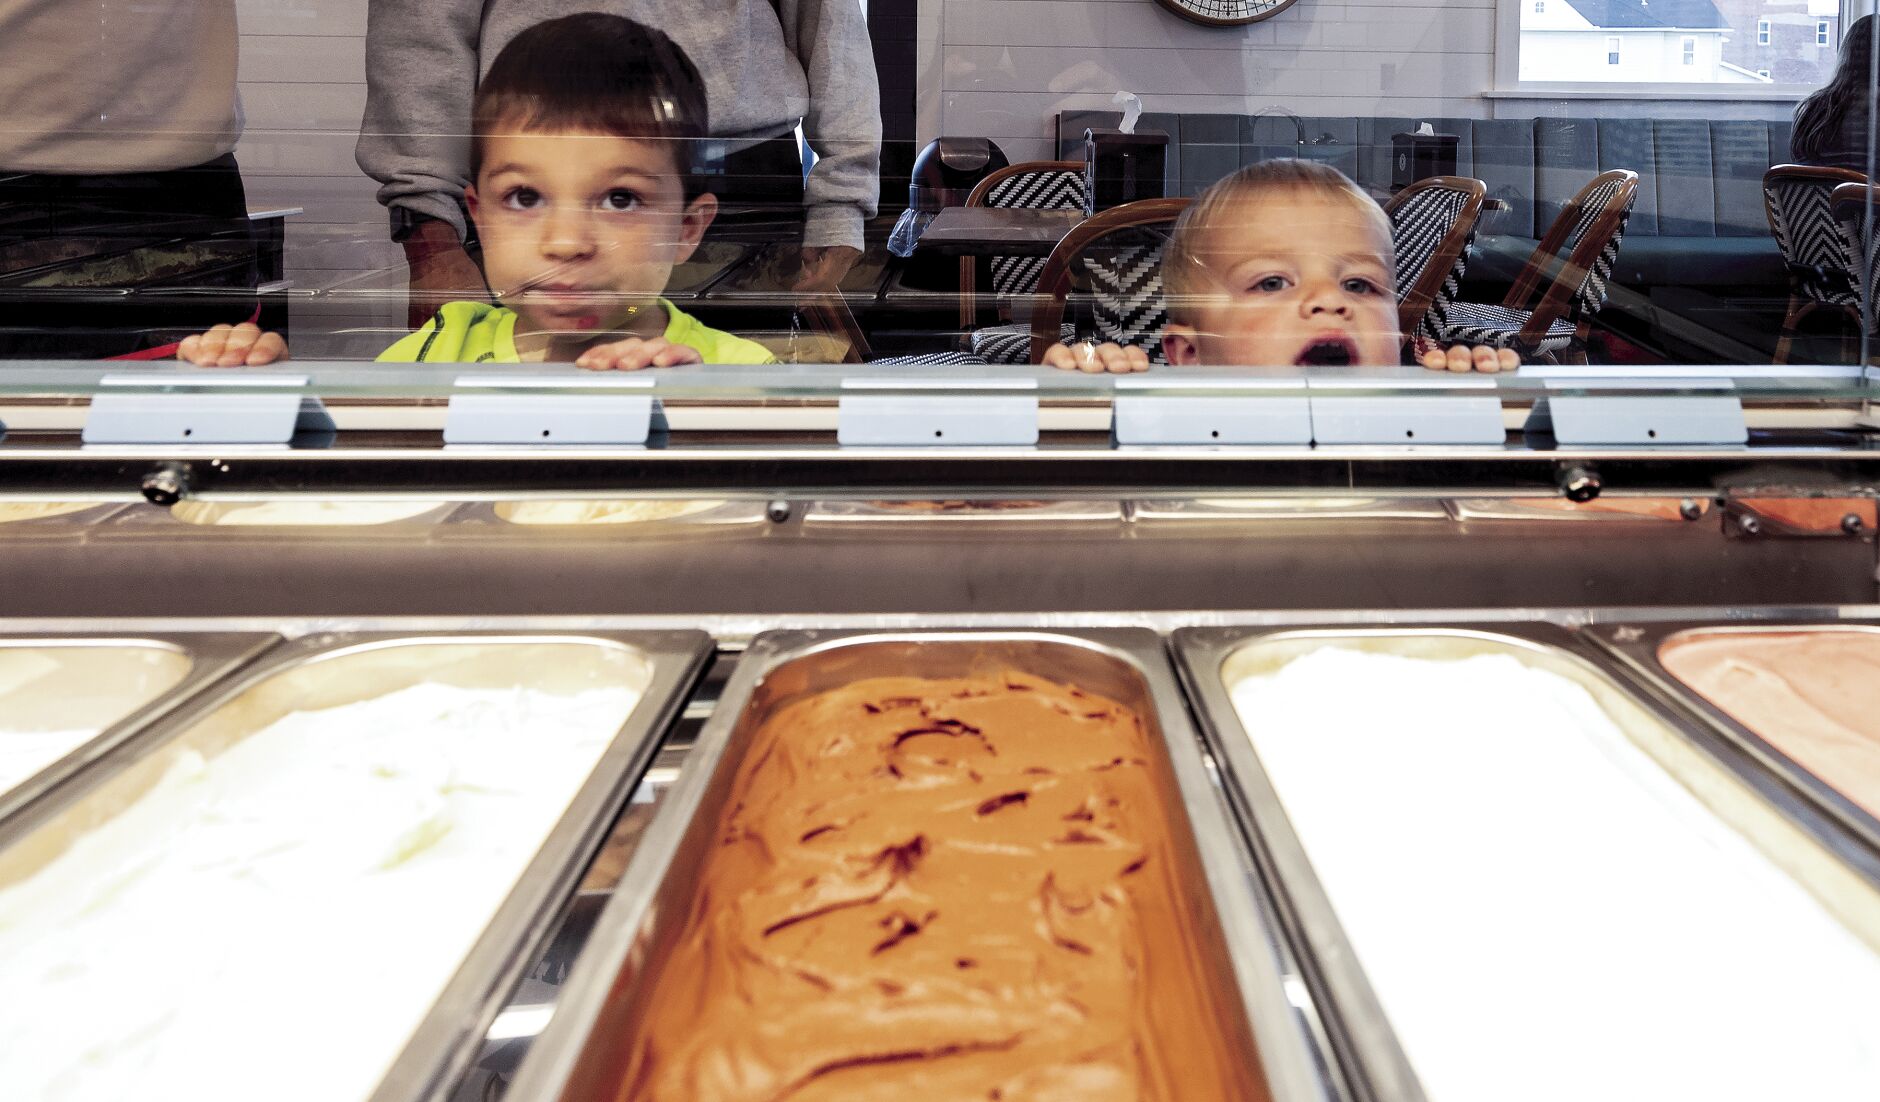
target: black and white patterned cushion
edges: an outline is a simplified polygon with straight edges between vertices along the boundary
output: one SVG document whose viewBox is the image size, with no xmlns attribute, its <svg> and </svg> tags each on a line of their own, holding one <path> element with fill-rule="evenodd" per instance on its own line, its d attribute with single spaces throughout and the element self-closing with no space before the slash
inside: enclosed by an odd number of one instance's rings
<svg viewBox="0 0 1880 1102">
<path fill-rule="evenodd" d="M 1835 221 L 1830 204 L 1831 193 L 1839 180 L 1816 180 L 1780 176 L 1763 184 L 1773 233 L 1788 267 L 1794 292 L 1802 298 L 1826 305 L 1858 307 L 1859 299 L 1852 241 Z"/>
<path fill-rule="evenodd" d="M 1500 348 L 1520 348 L 1517 338 L 1531 316 L 1531 311 L 1511 309 L 1503 306 L 1452 301 L 1437 340 L 1444 344 L 1485 345 Z M 1563 318 L 1553 322 L 1538 347 L 1526 350 L 1532 352 L 1551 352 L 1570 346 L 1577 332 L 1575 324 Z"/>
<path fill-rule="evenodd" d="M 1161 264 L 1172 232 L 1172 223 L 1119 229 L 1085 246 L 1073 263 L 1070 308 L 1077 319 L 1073 324 L 1077 332 L 1102 341 L 1143 348 L 1153 364 L 1167 364 L 1161 340 L 1169 318 Z"/>
<path fill-rule="evenodd" d="M 1880 287 L 1880 211 L 1875 211 L 1870 226 L 1866 209 L 1855 204 L 1843 208 L 1843 218 L 1837 226 L 1850 259 L 1848 271 L 1851 283 L 1852 306 L 1858 309 L 1865 303 L 1866 327 L 1870 332 L 1880 327 L 1880 304 L 1872 300 L 1875 287 Z M 1852 257 L 1864 255 L 1864 262 L 1852 262 Z"/>
<path fill-rule="evenodd" d="M 944 352 L 890 357 L 870 361 L 870 366 L 986 366 L 988 362 L 985 357 L 968 352 Z"/>
<path fill-rule="evenodd" d="M 1030 325 L 1002 325 L 982 328 L 971 333 L 972 353 L 993 364 L 1025 364 L 1030 362 L 1030 347 L 1032 332 Z M 1060 339 L 1062 343 L 1072 343 L 1076 338 L 1076 328 L 1068 323 L 1060 326 Z"/>
<path fill-rule="evenodd" d="M 1635 188 L 1619 216 L 1615 230 L 1586 273 L 1567 313 L 1567 319 L 1577 325 L 1582 320 L 1595 316 L 1603 307 L 1621 243 L 1636 195 Z M 1561 255 L 1571 256 L 1583 237 L 1612 203 L 1624 181 L 1612 180 L 1601 185 L 1586 198 L 1572 231 L 1568 236 Z"/>
<path fill-rule="evenodd" d="M 1401 304 L 1422 275 L 1433 254 L 1461 217 L 1470 197 L 1468 192 L 1453 188 L 1431 187 L 1419 191 L 1404 201 L 1391 215 L 1397 275 L 1395 290 L 1397 299 Z M 1437 337 L 1449 305 L 1455 299 L 1465 273 L 1468 251 L 1466 247 L 1459 254 L 1425 315 L 1417 322 L 1412 336 Z"/>
</svg>

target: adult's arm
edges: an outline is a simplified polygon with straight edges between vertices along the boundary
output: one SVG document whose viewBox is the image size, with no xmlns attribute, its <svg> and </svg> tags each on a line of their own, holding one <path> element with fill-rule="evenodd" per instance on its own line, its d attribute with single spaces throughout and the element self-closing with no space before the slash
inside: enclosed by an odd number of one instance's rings
<svg viewBox="0 0 1880 1102">
<path fill-rule="evenodd" d="M 377 197 L 386 207 L 449 224 L 460 241 L 467 230 L 461 200 L 468 181 L 472 100 L 478 76 L 478 47 L 483 8 L 481 0 L 370 0 L 366 48 L 368 97 L 356 158 L 362 170 L 382 184 Z"/>
<path fill-rule="evenodd" d="M 807 219 L 803 243 L 807 247 L 837 246 L 862 247 L 864 221 L 876 213 L 879 203 L 879 165 L 882 127 L 877 76 L 869 37 L 859 0 L 782 0 L 779 7 L 786 44 L 802 65 L 808 81 L 810 104 L 804 123 L 805 134 L 819 158 L 806 181 Z"/>
</svg>

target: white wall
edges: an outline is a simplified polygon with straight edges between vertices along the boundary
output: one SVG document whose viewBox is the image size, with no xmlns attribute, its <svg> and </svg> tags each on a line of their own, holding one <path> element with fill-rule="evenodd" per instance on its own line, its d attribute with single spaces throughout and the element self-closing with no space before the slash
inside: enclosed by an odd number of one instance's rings
<svg viewBox="0 0 1880 1102">
<path fill-rule="evenodd" d="M 365 102 L 364 40 L 368 0 L 237 0 L 242 38 L 240 84 L 248 126 L 238 151 L 251 207 L 303 207 L 306 213 L 288 221 L 288 276 L 297 284 L 293 322 L 298 333 L 362 325 L 403 325 L 403 252 L 389 241 L 385 213 L 373 197 L 377 186 L 358 169 L 352 157 Z M 330 351 L 319 344 L 296 350 L 305 355 Z M 363 346 L 382 342 L 368 336 Z"/>
<path fill-rule="evenodd" d="M 1303 115 L 1437 115 L 1453 117 L 1617 116 L 1717 118 L 1785 118 L 1792 104 L 1486 98 L 1482 93 L 1493 85 L 1496 0 L 1301 0 L 1269 20 L 1241 28 L 1218 29 L 1185 22 L 1149 0 L 923 0 L 921 136 L 979 133 L 996 138 L 1014 160 L 1051 157 L 1053 118 L 1060 109 L 1108 109 L 1112 93 L 1123 87 L 1142 95 L 1149 110 L 1171 112 L 1252 112 L 1274 104 Z M 1564 0 L 1549 0 L 1549 16 L 1555 7 L 1571 10 Z"/>
<path fill-rule="evenodd" d="M 1522 34 L 1521 72 L 1523 80 L 1545 81 L 1696 82 L 1710 83 L 1731 79 L 1719 70 L 1722 55 L 1722 33 L 1714 31 L 1681 32 L 1645 31 L 1616 32 L 1596 29 L 1536 31 L 1524 26 Z M 1682 43 L 1688 38 L 1694 43 L 1692 65 L 1683 64 Z M 1610 42 L 1619 39 L 1619 65 L 1609 64 Z"/>
</svg>

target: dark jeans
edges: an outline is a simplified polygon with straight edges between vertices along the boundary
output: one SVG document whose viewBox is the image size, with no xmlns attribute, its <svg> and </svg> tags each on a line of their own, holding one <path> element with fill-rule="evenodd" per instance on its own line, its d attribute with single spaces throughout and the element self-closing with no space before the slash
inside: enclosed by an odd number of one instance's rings
<svg viewBox="0 0 1880 1102">
<path fill-rule="evenodd" d="M 200 166 L 174 171 L 87 176 L 0 172 L 0 358 L 107 358 L 161 346 L 216 324 L 246 321 L 256 312 L 257 254 L 250 233 L 245 192 L 236 159 L 232 154 Z"/>
</svg>

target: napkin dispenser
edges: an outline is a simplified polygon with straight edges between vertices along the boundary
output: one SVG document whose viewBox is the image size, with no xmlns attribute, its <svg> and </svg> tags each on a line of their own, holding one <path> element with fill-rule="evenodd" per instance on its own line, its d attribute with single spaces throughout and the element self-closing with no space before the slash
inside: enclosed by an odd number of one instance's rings
<svg viewBox="0 0 1880 1102">
<path fill-rule="evenodd" d="M 1092 128 L 1085 131 L 1085 210 L 1090 214 L 1129 202 L 1165 196 L 1168 135 L 1155 131 L 1128 132 L 1106 128 Z"/>
<path fill-rule="evenodd" d="M 1425 124 L 1420 132 L 1392 134 L 1393 150 L 1391 185 L 1394 192 L 1423 179 L 1440 176 L 1453 176 L 1457 174 L 1459 137 L 1455 135 L 1436 134 Z"/>
</svg>

